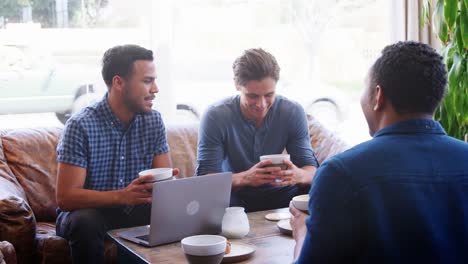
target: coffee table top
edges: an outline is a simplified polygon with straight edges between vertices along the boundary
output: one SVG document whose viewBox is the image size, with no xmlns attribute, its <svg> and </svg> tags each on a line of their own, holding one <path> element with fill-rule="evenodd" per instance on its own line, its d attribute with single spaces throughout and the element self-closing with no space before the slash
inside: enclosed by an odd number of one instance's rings
<svg viewBox="0 0 468 264">
<path fill-rule="evenodd" d="M 250 231 L 248 235 L 241 239 L 229 239 L 229 241 L 252 245 L 256 247 L 256 251 L 252 258 L 238 263 L 291 263 L 293 260 L 294 247 L 295 243 L 292 237 L 282 234 L 277 226 L 277 222 L 265 219 L 265 215 L 275 212 L 288 212 L 287 208 L 280 209 L 247 213 L 249 219 L 250 227 Z M 128 228 L 123 229 L 109 230 L 108 234 L 113 241 L 121 248 L 139 258 L 144 262 L 149 263 L 161 263 L 165 264 L 174 263 L 187 263 L 181 247 L 180 242 L 149 248 L 124 240 L 117 236 L 117 233 L 122 232 Z"/>
</svg>

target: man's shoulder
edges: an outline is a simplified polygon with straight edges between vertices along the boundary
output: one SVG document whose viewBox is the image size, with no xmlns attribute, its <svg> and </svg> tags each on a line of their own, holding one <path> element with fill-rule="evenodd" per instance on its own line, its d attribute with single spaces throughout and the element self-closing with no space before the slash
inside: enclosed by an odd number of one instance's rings
<svg viewBox="0 0 468 264">
<path fill-rule="evenodd" d="M 141 113 L 142 118 L 146 121 L 162 121 L 162 117 L 160 112 L 154 109 L 152 109 L 151 112 L 146 113 L 142 114 Z"/>
<path fill-rule="evenodd" d="M 381 144 L 374 139 L 372 139 L 367 141 L 363 142 L 336 155 L 330 158 L 326 162 L 329 164 L 333 164 L 343 168 L 349 168 L 347 169 L 353 168 L 356 166 L 362 166 L 363 164 L 367 164 L 366 160 L 368 160 L 370 156 L 374 156 L 374 152 L 380 152 L 376 150 L 382 148 Z M 384 154 L 384 152 L 381 153 Z"/>
<path fill-rule="evenodd" d="M 283 112 L 288 112 L 292 114 L 299 111 L 303 111 L 303 109 L 302 105 L 295 101 L 287 98 L 281 95 L 277 95 L 275 99 L 279 111 Z"/>
<path fill-rule="evenodd" d="M 89 106 L 82 109 L 70 117 L 71 118 L 67 121 L 66 125 L 72 125 L 70 124 L 80 125 L 85 127 L 88 126 L 92 126 L 96 125 L 99 121 L 99 116 L 96 105 L 92 105 L 94 106 Z"/>
<path fill-rule="evenodd" d="M 458 139 L 454 138 L 450 136 L 447 135 L 443 138 L 445 147 L 449 149 L 456 149 L 464 152 L 468 152 L 468 143 Z"/>
<path fill-rule="evenodd" d="M 238 103 L 238 99 L 237 96 L 230 96 L 217 101 L 209 106 L 206 112 L 206 114 L 213 117 L 214 116 L 218 116 L 226 118 L 227 117 L 234 113 L 237 106 L 236 103 Z"/>
<path fill-rule="evenodd" d="M 158 111 L 153 109 L 151 112 L 140 114 L 140 118 L 139 123 L 145 125 L 143 126 L 151 130 L 154 129 L 159 129 L 163 127 L 164 127 L 164 122 L 161 113 Z"/>
</svg>

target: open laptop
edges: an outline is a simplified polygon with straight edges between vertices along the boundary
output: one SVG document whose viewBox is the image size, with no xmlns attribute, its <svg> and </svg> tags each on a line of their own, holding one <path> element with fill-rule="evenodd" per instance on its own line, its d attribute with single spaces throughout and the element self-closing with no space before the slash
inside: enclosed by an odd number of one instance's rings
<svg viewBox="0 0 468 264">
<path fill-rule="evenodd" d="M 157 182 L 153 186 L 153 193 L 150 225 L 131 228 L 117 234 L 122 238 L 146 246 L 150 247 L 173 242 L 178 241 L 185 237 L 200 234 L 220 234 L 222 219 L 226 208 L 229 207 L 232 179 L 232 172 L 227 172 L 201 176 L 197 176 L 181 179 Z"/>
</svg>

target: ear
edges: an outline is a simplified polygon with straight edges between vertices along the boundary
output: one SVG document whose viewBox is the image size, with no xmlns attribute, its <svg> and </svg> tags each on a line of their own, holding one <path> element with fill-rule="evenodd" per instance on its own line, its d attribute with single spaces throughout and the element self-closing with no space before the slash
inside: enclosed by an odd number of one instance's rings
<svg viewBox="0 0 468 264">
<path fill-rule="evenodd" d="M 112 85 L 113 89 L 120 91 L 123 89 L 125 82 L 125 81 L 121 76 L 115 75 L 112 79 Z"/>
<path fill-rule="evenodd" d="M 384 95 L 383 90 L 380 85 L 377 85 L 375 89 L 374 101 L 374 105 L 373 110 L 375 111 L 379 111 L 383 109 L 385 103 L 385 99 Z"/>
<path fill-rule="evenodd" d="M 236 84 L 235 87 L 236 85 L 236 90 L 239 91 L 241 91 L 241 86 Z"/>
</svg>

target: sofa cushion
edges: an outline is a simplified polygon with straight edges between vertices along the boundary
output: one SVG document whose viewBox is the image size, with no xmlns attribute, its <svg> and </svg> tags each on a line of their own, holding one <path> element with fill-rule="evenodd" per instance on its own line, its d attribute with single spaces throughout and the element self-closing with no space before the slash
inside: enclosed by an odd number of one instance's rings
<svg viewBox="0 0 468 264">
<path fill-rule="evenodd" d="M 3 136 L 3 149 L 6 160 L 16 178 L 21 185 L 25 192 L 29 203 L 38 221 L 55 221 L 56 215 L 55 210 L 57 206 L 55 197 L 56 175 L 56 147 L 63 129 L 55 128 L 40 128 L 36 129 L 17 129 L 6 132 Z"/>
<path fill-rule="evenodd" d="M 38 263 L 48 263 L 52 264 L 59 263 L 71 263 L 70 250 L 68 243 L 66 240 L 56 235 L 55 226 L 56 225 L 52 223 L 40 222 L 37 225 L 37 232 L 36 237 L 37 247 Z"/>
<path fill-rule="evenodd" d="M 6 240 L 14 245 L 19 263 L 31 263 L 35 246 L 34 239 L 35 238 L 36 224 L 34 216 L 30 207 L 25 201 L 17 196 L 10 196 L 0 199 L 0 241 Z M 4 181 L 4 179 L 0 177 L 0 181 Z M 1 187 L 4 184 L 0 184 Z"/>
<path fill-rule="evenodd" d="M 321 164 L 327 159 L 346 150 L 350 147 L 335 134 L 327 129 L 322 125 L 312 116 L 308 115 L 309 129 L 311 140 L 311 144 L 315 154 L 318 162 Z"/>
<path fill-rule="evenodd" d="M 10 243 L 6 241 L 1 241 L 0 244 L 0 264 L 15 264 L 17 263 L 16 252 L 14 246 Z"/>
<path fill-rule="evenodd" d="M 40 264 L 60 264 L 71 263 L 71 259 L 70 250 L 68 243 L 65 239 L 56 235 L 56 227 L 54 223 L 40 222 L 37 225 L 37 236 L 36 234 L 38 262 Z M 106 239 L 105 244 L 105 259 L 106 263 L 112 263 L 116 262 L 117 256 L 117 248 L 110 240 Z"/>
<path fill-rule="evenodd" d="M 12 195 L 17 196 L 24 200 L 28 200 L 23 189 L 19 183 L 11 170 L 8 165 L 4 153 L 3 144 L 1 139 L 0 141 L 0 178 L 6 179 L 0 185 L 0 200 L 4 196 L 8 196 Z M 0 132 L 0 137 L 4 134 Z"/>
<path fill-rule="evenodd" d="M 194 175 L 197 162 L 197 149 L 198 127 L 199 123 L 193 122 L 195 123 L 181 124 L 176 124 L 169 126 L 167 130 L 168 143 L 170 146 L 170 153 L 172 162 L 174 168 L 179 168 L 180 172 L 178 177 L 189 177 Z"/>
</svg>

